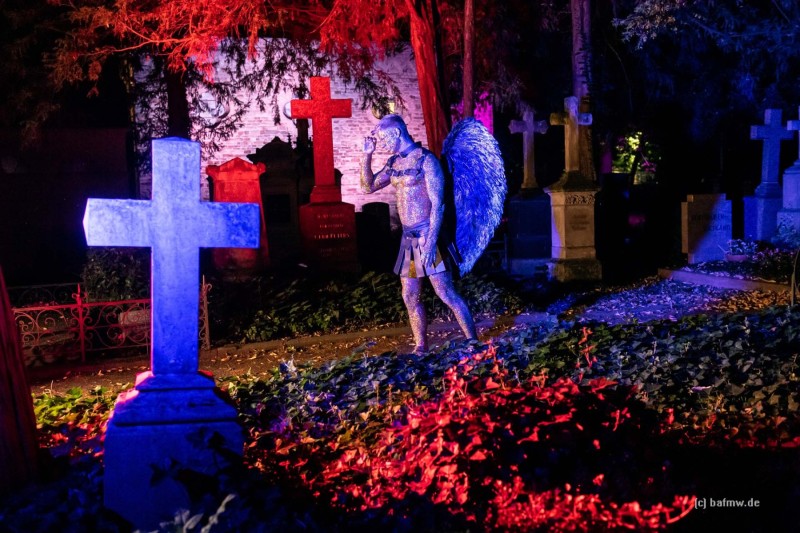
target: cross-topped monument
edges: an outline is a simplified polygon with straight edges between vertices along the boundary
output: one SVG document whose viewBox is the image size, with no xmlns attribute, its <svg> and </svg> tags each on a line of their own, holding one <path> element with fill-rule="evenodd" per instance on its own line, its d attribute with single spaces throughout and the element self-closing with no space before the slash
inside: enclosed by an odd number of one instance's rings
<svg viewBox="0 0 800 533">
<path fill-rule="evenodd" d="M 300 206 L 299 210 L 300 226 L 305 261 L 314 268 L 328 270 L 358 271 L 359 267 L 357 260 L 355 205 L 342 202 L 341 190 L 334 178 L 332 118 L 346 118 L 351 116 L 351 99 L 330 99 L 330 77 L 311 77 L 311 100 L 291 100 L 291 113 L 293 118 L 310 118 L 312 122 L 315 184 L 310 196 L 310 203 Z"/>
<path fill-rule="evenodd" d="M 783 203 L 782 196 L 782 188 L 779 182 L 781 141 L 792 137 L 793 133 L 783 128 L 781 117 L 782 113 L 780 109 L 766 109 L 764 115 L 764 125 L 751 125 L 751 139 L 764 141 L 763 147 L 761 180 L 753 195 L 744 197 L 744 237 L 753 240 L 766 240 L 774 236 L 777 228 L 777 215 Z"/>
<path fill-rule="evenodd" d="M 534 110 L 527 105 L 523 113 L 522 120 L 512 120 L 509 125 L 509 129 L 511 133 L 522 133 L 523 137 L 524 177 L 521 188 L 526 190 L 537 189 L 538 185 L 535 174 L 534 155 L 534 137 L 536 133 L 542 134 L 547 132 L 549 124 L 544 120 L 534 121 Z"/>
<path fill-rule="evenodd" d="M 88 199 L 84 220 L 87 243 L 91 246 L 124 246 L 151 247 L 151 255 L 151 370 L 138 375 L 134 389 L 120 394 L 105 434 L 104 503 L 140 528 L 151 529 L 189 503 L 185 489 L 177 480 L 167 477 L 157 484 L 153 482 L 154 471 L 173 463 L 202 473 L 213 471 L 225 463 L 209 445 L 208 438 L 215 434 L 221 435 L 225 448 L 242 454 L 243 434 L 234 408 L 221 398 L 212 377 L 198 372 L 199 248 L 204 247 L 258 247 L 260 218 L 258 204 L 200 202 L 200 147 L 198 143 L 178 138 L 153 140 L 152 157 L 153 180 L 152 200 Z"/>
<path fill-rule="evenodd" d="M 595 195 L 599 189 L 595 183 L 594 170 L 591 155 L 591 136 L 589 128 L 592 123 L 592 113 L 580 112 L 578 97 L 571 96 L 564 99 L 564 111 L 550 115 L 550 125 L 564 125 L 565 151 L 565 170 L 560 180 L 545 190 L 551 199 L 551 260 L 548 264 L 550 276 L 560 281 L 602 279 L 602 266 L 596 257 L 595 238 Z M 584 107 L 588 108 L 588 100 L 584 99 Z"/>
<path fill-rule="evenodd" d="M 313 131 L 313 152 L 315 184 L 310 197 L 312 203 L 329 202 L 341 202 L 341 189 L 335 184 L 334 169 L 332 123 L 333 118 L 349 118 L 352 114 L 352 99 L 331 99 L 330 84 L 330 77 L 310 77 L 310 100 L 290 100 L 292 118 L 311 118 Z"/>
<path fill-rule="evenodd" d="M 767 109 L 765 112 L 764 125 L 751 125 L 751 139 L 763 141 L 762 169 L 761 182 L 756 189 L 756 196 L 768 197 L 773 196 L 780 196 L 781 190 L 779 183 L 780 151 L 781 141 L 793 138 L 793 133 L 785 129 L 782 124 L 782 111 L 778 109 Z"/>
</svg>

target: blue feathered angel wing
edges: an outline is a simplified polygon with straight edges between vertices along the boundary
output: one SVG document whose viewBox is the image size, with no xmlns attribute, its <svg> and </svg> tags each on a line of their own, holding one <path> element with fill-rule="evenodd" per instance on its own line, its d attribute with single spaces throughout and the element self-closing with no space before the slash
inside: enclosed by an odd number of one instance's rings
<svg viewBox="0 0 800 533">
<path fill-rule="evenodd" d="M 501 220 L 507 187 L 502 156 L 497 141 L 481 122 L 473 118 L 467 118 L 457 123 L 444 141 L 442 155 L 451 176 L 455 211 L 455 239 L 462 261 L 459 265 L 461 275 L 467 274 L 472 268 L 487 246 Z"/>
</svg>

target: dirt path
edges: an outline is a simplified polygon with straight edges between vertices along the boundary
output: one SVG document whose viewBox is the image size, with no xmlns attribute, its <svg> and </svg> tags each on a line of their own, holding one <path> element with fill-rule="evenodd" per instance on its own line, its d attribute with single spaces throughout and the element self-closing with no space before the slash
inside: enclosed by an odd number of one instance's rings
<svg viewBox="0 0 800 533">
<path fill-rule="evenodd" d="M 217 378 L 248 374 L 265 377 L 282 362 L 293 360 L 297 364 L 320 364 L 356 353 L 366 356 L 373 356 L 392 351 L 407 353 L 414 349 L 410 330 L 407 326 L 397 325 L 377 330 L 318 336 L 239 345 L 230 345 L 201 352 L 199 365 L 201 370 L 210 372 Z M 29 370 L 29 383 L 34 394 L 52 393 L 61 394 L 74 387 L 80 387 L 86 392 L 98 386 L 116 392 L 133 386 L 137 374 L 148 370 L 150 366 L 148 356 L 143 354 L 135 357 L 100 360 L 81 365 L 42 367 Z M 542 320 L 556 320 L 545 313 L 519 315 L 515 317 L 501 317 L 497 320 L 483 319 L 476 323 L 480 340 L 485 341 L 506 331 L 516 325 Z M 441 322 L 432 324 L 429 329 L 429 340 L 431 348 L 435 348 L 448 341 L 464 339 L 456 323 Z"/>
<path fill-rule="evenodd" d="M 752 311 L 772 306 L 789 305 L 789 293 L 723 289 L 655 278 L 649 278 L 637 283 L 622 287 L 608 287 L 571 293 L 548 306 L 547 312 L 534 312 L 517 316 L 489 317 L 476 317 L 479 339 L 484 341 L 499 335 L 520 324 L 559 319 L 581 321 L 592 320 L 612 324 L 661 320 L 676 320 L 689 314 Z M 249 373 L 265 377 L 282 362 L 294 360 L 296 364 L 319 364 L 356 353 L 371 357 L 390 351 L 407 354 L 413 347 L 410 330 L 405 324 L 397 324 L 374 330 L 223 347 L 200 353 L 200 369 L 210 372 L 217 378 Z M 73 387 L 80 387 L 86 391 L 98 386 L 117 392 L 133 385 L 136 375 L 149 369 L 149 357 L 143 356 L 125 359 L 104 359 L 80 366 L 45 367 L 29 370 L 29 382 L 34 393 L 39 394 L 49 391 L 60 394 Z M 456 323 L 433 323 L 429 329 L 430 346 L 435 348 L 450 340 L 463 339 Z"/>
</svg>

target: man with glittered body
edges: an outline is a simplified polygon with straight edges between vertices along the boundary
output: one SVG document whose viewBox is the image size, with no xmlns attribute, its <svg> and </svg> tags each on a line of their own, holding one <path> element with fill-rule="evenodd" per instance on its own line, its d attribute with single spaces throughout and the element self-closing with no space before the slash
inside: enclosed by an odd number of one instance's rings
<svg viewBox="0 0 800 533">
<path fill-rule="evenodd" d="M 421 298 L 423 278 L 428 278 L 438 297 L 450 308 L 467 339 L 477 339 L 474 321 L 466 304 L 453 285 L 453 272 L 458 272 L 458 252 L 453 242 L 447 239 L 442 227 L 445 213 L 444 197 L 445 177 L 439 161 L 433 153 L 413 141 L 402 118 L 398 114 L 384 116 L 364 141 L 361 180 L 362 191 L 372 193 L 391 184 L 396 188 L 397 209 L 403 232 L 400 249 L 394 270 L 401 280 L 403 300 L 407 309 L 415 344 L 415 352 L 422 353 L 428 350 L 426 312 Z M 372 156 L 377 146 L 392 154 L 384 166 L 377 172 L 372 171 Z"/>
</svg>

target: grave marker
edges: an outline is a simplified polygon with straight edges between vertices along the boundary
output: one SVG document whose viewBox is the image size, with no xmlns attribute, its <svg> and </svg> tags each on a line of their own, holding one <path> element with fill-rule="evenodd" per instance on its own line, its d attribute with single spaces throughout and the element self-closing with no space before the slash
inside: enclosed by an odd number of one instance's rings
<svg viewBox="0 0 800 533">
<path fill-rule="evenodd" d="M 778 109 L 766 109 L 764 116 L 764 125 L 751 125 L 751 139 L 763 141 L 761 181 L 756 188 L 753 196 L 744 197 L 744 226 L 745 238 L 756 240 L 766 240 L 774 235 L 777 227 L 777 213 L 782 204 L 782 191 L 779 181 L 781 140 L 792 139 L 793 133 L 782 126 L 782 111 Z"/>
<path fill-rule="evenodd" d="M 688 264 L 709 261 L 722 260 L 729 241 L 732 237 L 732 225 L 731 202 L 721 194 L 693 194 L 687 196 L 687 200 L 681 203 L 682 253 L 687 254 Z"/>
<path fill-rule="evenodd" d="M 549 276 L 560 281 L 583 280 L 597 280 L 602 278 L 602 266 L 596 257 L 595 236 L 595 198 L 598 188 L 594 181 L 593 168 L 586 160 L 591 158 L 581 154 L 581 137 L 588 137 L 588 132 L 580 130 L 590 126 L 592 122 L 592 114 L 579 111 L 579 102 L 577 97 L 571 96 L 564 99 L 564 112 L 550 114 L 550 125 L 563 125 L 565 138 L 565 170 L 560 180 L 545 190 L 550 197 L 551 203 L 551 260 L 548 264 Z"/>
<path fill-rule="evenodd" d="M 252 274 L 270 265 L 270 255 L 260 181 L 260 177 L 266 170 L 265 164 L 260 162 L 255 164 L 240 158 L 235 158 L 220 165 L 208 165 L 205 173 L 212 179 L 213 202 L 244 202 L 258 204 L 260 212 L 260 240 L 258 249 L 248 248 L 215 248 L 212 252 L 212 257 L 215 268 L 222 272 L 230 273 L 234 275 L 245 274 Z"/>
<path fill-rule="evenodd" d="M 311 77 L 311 100 L 291 100 L 292 118 L 308 118 L 312 121 L 315 183 L 309 203 L 299 208 L 301 234 L 306 261 L 319 269 L 353 271 L 358 271 L 355 213 L 355 206 L 341 201 L 341 190 L 335 179 L 333 159 L 332 118 L 346 118 L 351 116 L 351 99 L 330 99 L 330 78 Z"/>
<path fill-rule="evenodd" d="M 106 505 L 142 529 L 152 529 L 189 503 L 185 487 L 167 474 L 159 480 L 158 470 L 174 470 L 174 465 L 205 473 L 214 473 L 227 462 L 210 445 L 212 435 L 220 435 L 223 447 L 242 454 L 243 436 L 234 407 L 221 396 L 211 375 L 198 372 L 198 326 L 199 248 L 204 247 L 258 247 L 259 210 L 257 204 L 212 203 L 200 201 L 200 145 L 178 137 L 152 141 L 153 179 L 152 200 L 114 200 L 89 198 L 83 222 L 89 246 L 138 246 L 151 248 L 151 370 L 138 375 L 134 389 L 120 394 L 108 424 L 105 440 L 104 500 Z"/>
<path fill-rule="evenodd" d="M 539 187 L 535 174 L 534 139 L 536 133 L 542 134 L 547 132 L 549 125 L 546 120 L 535 121 L 534 109 L 526 105 L 523 112 L 522 120 L 511 120 L 509 127 L 510 133 L 523 133 L 524 178 L 519 193 L 509 200 L 508 221 L 509 245 L 509 255 L 508 266 L 511 274 L 530 276 L 544 268 L 551 249 L 551 234 L 550 230 L 551 216 L 550 198 Z"/>
<path fill-rule="evenodd" d="M 782 224 L 791 228 L 800 233 L 800 142 L 798 142 L 798 158 L 791 167 L 787 168 L 783 175 L 783 189 L 782 208 L 777 214 L 777 224 Z M 787 122 L 787 129 L 789 133 L 793 135 L 795 131 L 800 131 L 800 120 L 792 120 Z M 800 107 L 798 111 L 800 117 Z"/>
</svg>

